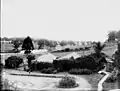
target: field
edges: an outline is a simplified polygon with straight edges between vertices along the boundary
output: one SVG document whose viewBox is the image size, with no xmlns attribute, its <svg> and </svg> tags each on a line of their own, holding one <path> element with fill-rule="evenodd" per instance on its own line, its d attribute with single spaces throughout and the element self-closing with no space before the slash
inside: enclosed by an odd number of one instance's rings
<svg viewBox="0 0 120 91">
<path fill-rule="evenodd" d="M 4 43 L 1 43 L 1 52 L 7 52 L 12 50 L 13 48 L 12 44 L 6 43 L 2 44 Z"/>
</svg>

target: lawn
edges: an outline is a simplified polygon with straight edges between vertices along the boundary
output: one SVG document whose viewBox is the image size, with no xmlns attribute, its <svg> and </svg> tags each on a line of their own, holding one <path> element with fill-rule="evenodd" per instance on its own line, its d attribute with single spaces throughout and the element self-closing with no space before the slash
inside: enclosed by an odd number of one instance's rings
<svg viewBox="0 0 120 91">
<path fill-rule="evenodd" d="M 98 83 L 103 76 L 103 75 L 98 74 L 96 73 L 97 74 L 85 75 L 79 75 L 85 78 L 86 80 L 87 78 L 87 81 L 91 84 L 93 88 L 97 89 L 97 87 Z M 107 54 L 108 56 L 112 56 L 112 55 L 115 51 L 117 47 L 118 46 L 111 46 L 113 47 L 108 47 L 104 48 L 103 52 Z M 116 88 L 115 83 L 116 85 L 116 82 L 112 83 L 109 83 L 105 82 L 103 86 L 104 86 L 104 88 L 106 91 L 112 89 Z M 4 55 L 4 58 L 2 54 L 1 59 L 1 60 L 5 61 L 3 60 L 5 59 L 9 56 L 11 55 L 15 55 L 19 56 L 23 58 L 26 56 L 24 55 L 20 55 L 16 53 L 8 53 Z M 52 55 L 59 56 L 64 56 L 72 52 L 56 52 L 51 54 L 54 54 Z M 85 51 L 84 54 L 86 55 L 91 54 L 92 51 L 93 53 L 93 50 L 89 51 Z M 80 51 L 76 53 L 79 53 L 77 54 L 83 55 L 83 51 Z M 38 56 L 40 55 L 35 55 Z"/>
<path fill-rule="evenodd" d="M 8 43 L 3 43 L 5 44 L 1 43 L 1 51 L 0 49 L 1 53 L 3 52 L 7 52 L 12 50 L 13 49 L 13 45 Z"/>
</svg>

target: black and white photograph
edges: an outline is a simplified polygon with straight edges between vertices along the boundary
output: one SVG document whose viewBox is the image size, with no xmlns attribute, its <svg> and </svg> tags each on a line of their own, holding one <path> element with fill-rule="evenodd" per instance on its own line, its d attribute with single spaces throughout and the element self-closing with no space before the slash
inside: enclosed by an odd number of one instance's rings
<svg viewBox="0 0 120 91">
<path fill-rule="evenodd" d="M 1 46 L 0 51 L 0 72 L 1 70 L 0 80 L 1 84 L 0 85 L 1 91 L 120 91 L 120 0 L 0 0 L 1 8 L 1 19 L 0 42 Z"/>
</svg>

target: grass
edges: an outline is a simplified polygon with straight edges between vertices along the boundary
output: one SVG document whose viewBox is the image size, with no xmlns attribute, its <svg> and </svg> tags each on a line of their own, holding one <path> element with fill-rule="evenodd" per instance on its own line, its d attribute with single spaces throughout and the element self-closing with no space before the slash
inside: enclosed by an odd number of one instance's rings
<svg viewBox="0 0 120 91">
<path fill-rule="evenodd" d="M 108 91 L 112 89 L 117 89 L 117 85 L 116 87 L 117 82 L 109 82 L 108 84 L 106 81 L 103 85 L 104 89 L 104 91 Z"/>
<path fill-rule="evenodd" d="M 6 52 L 12 50 L 13 48 L 12 44 L 6 43 L 2 44 L 4 43 L 1 43 L 1 52 Z"/>
<path fill-rule="evenodd" d="M 90 75 L 79 75 L 84 77 L 83 78 L 87 79 L 87 81 L 91 84 L 93 88 L 97 89 L 97 87 L 98 83 L 103 76 L 104 75 L 96 74 L 92 74 Z M 105 47 L 103 51 L 103 52 L 109 56 L 113 56 L 112 55 L 115 51 L 117 47 L 115 46 L 111 46 L 113 47 Z M 106 81 L 103 86 L 104 86 L 105 91 L 109 91 L 108 90 L 116 88 L 115 86 L 116 82 L 112 83 L 108 83 Z M 73 53 L 71 52 L 56 52 L 51 54 L 54 54 L 52 55 L 59 56 L 64 56 L 70 53 Z M 7 55 L 16 55 L 22 57 L 22 58 L 26 56 L 24 55 L 19 55 L 15 53 L 10 54 L 12 53 L 7 53 Z M 86 51 L 84 52 L 86 56 L 87 55 L 90 54 L 93 50 L 89 51 Z M 80 51 L 76 53 L 80 54 L 78 55 L 83 55 L 83 51 Z M 1 55 L 1 60 L 3 60 L 8 56 L 3 57 Z M 9 48 L 4 50 L 6 50 L 10 49 L 12 47 L 7 47 Z M 37 58 L 39 55 L 36 55 Z M 3 50 L 5 49 L 1 49 Z"/>
<path fill-rule="evenodd" d="M 92 86 L 93 89 L 96 90 L 97 90 L 99 81 L 100 81 L 103 76 L 104 75 L 96 74 L 92 74 L 90 75 L 79 75 L 81 76 L 87 80 Z"/>
</svg>

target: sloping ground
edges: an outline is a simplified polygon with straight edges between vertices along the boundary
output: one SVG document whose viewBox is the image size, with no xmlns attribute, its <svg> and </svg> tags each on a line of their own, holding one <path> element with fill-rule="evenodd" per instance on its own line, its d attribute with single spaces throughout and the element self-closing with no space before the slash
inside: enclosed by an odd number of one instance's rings
<svg viewBox="0 0 120 91">
<path fill-rule="evenodd" d="M 117 46 L 115 45 L 116 46 L 109 47 L 105 47 L 102 52 L 103 52 L 109 56 L 111 57 L 115 52 L 117 50 Z"/>
</svg>

